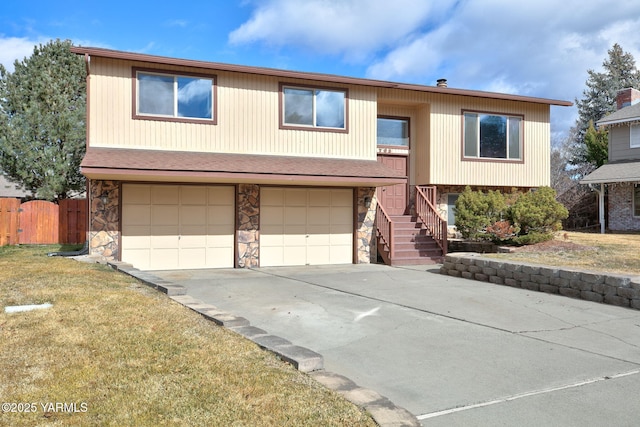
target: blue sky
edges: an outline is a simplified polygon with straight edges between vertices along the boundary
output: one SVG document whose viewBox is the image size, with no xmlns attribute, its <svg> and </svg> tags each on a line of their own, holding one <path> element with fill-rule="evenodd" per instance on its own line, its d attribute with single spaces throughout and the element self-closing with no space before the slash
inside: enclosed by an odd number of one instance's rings
<svg viewBox="0 0 640 427">
<path fill-rule="evenodd" d="M 640 1 L 622 0 L 613 3 L 609 0 L 438 0 L 237 0 L 190 1 L 179 3 L 159 2 L 154 5 L 132 1 L 43 1 L 5 2 L 0 10 L 0 62 L 11 71 L 14 61 L 31 55 L 34 45 L 56 38 L 72 40 L 76 44 L 173 57 L 343 75 L 431 85 L 439 78 L 447 78 L 450 87 L 491 91 L 574 101 L 582 96 L 588 69 L 600 70 L 609 48 L 617 42 L 640 62 Z M 575 108 L 552 107 L 552 139 L 559 139 L 566 135 L 576 116 Z"/>
</svg>

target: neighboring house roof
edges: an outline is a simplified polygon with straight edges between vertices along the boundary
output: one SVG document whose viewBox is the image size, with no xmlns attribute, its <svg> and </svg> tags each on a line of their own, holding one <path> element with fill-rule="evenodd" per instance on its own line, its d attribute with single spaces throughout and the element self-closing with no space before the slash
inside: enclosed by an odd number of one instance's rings
<svg viewBox="0 0 640 427">
<path fill-rule="evenodd" d="M 605 164 L 583 178 L 580 182 L 582 184 L 596 184 L 605 183 L 628 182 L 640 182 L 640 161 L 619 161 Z"/>
<path fill-rule="evenodd" d="M 133 149 L 88 147 L 86 154 L 81 164 L 81 172 L 91 179 L 116 179 L 175 180 L 197 182 L 215 178 L 220 182 L 311 185 L 312 184 L 336 185 L 371 186 L 395 184 L 405 182 L 406 178 L 399 172 L 391 169 L 374 160 L 364 160 L 263 155 L 166 151 Z"/>
<path fill-rule="evenodd" d="M 31 192 L 28 191 L 23 188 L 22 185 L 11 182 L 3 175 L 0 172 L 0 197 L 22 198 L 23 197 L 31 196 Z"/>
<path fill-rule="evenodd" d="M 124 60 L 137 61 L 160 64 L 191 67 L 204 69 L 246 73 L 287 78 L 306 79 L 306 80 L 358 85 L 383 88 L 400 89 L 416 91 L 494 99 L 518 101 L 560 106 L 573 106 L 572 102 L 559 100 L 472 90 L 458 89 L 449 87 L 429 86 L 341 76 L 327 74 L 274 69 L 268 68 L 226 64 L 220 63 L 181 59 L 112 50 L 92 47 L 72 47 L 71 51 L 78 54 L 83 54 L 87 57 L 93 56 Z M 86 66 L 90 67 L 90 60 Z"/>
<path fill-rule="evenodd" d="M 604 126 L 640 120 L 640 103 L 638 103 L 633 105 L 622 108 L 606 116 L 600 120 L 596 124 L 599 126 Z"/>
</svg>

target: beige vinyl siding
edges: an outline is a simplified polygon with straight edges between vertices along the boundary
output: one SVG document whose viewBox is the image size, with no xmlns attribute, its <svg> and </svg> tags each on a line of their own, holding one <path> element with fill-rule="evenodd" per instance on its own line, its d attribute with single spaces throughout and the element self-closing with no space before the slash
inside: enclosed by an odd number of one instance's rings
<svg viewBox="0 0 640 427">
<path fill-rule="evenodd" d="M 92 57 L 90 84 L 90 145 L 94 147 L 113 147 L 167 150 L 330 157 L 375 160 L 376 90 L 356 86 L 327 84 L 322 86 L 348 89 L 348 133 L 325 131 L 288 130 L 279 128 L 279 82 L 306 84 L 301 80 L 280 80 L 274 77 L 228 72 L 209 72 L 217 78 L 216 105 L 217 124 L 184 123 L 155 120 L 132 120 L 132 67 L 155 68 L 163 71 L 184 72 L 202 72 L 202 70 L 171 66 L 162 67 L 152 64 Z"/>
<path fill-rule="evenodd" d="M 419 124 L 429 130 L 429 136 L 421 139 L 426 145 L 424 153 L 421 146 L 416 153 L 416 165 L 412 172 L 414 176 L 416 184 L 447 185 L 467 185 L 532 187 L 550 184 L 550 114 L 548 105 L 502 100 L 489 99 L 388 89 L 380 89 L 378 95 L 379 102 L 394 103 L 424 111 L 428 108 L 431 114 L 421 114 L 429 119 L 428 125 Z M 523 128 L 523 161 L 518 163 L 496 160 L 462 160 L 462 110 L 469 110 L 502 114 L 511 114 L 524 115 Z"/>
<path fill-rule="evenodd" d="M 630 148 L 630 126 L 626 124 L 618 126 L 613 126 L 609 127 L 609 161 L 615 161 L 633 159 L 640 159 L 640 148 Z"/>
</svg>

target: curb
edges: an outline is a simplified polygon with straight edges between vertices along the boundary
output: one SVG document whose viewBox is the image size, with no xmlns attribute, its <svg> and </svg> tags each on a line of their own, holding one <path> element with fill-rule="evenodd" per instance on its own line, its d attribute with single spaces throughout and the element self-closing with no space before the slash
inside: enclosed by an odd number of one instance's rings
<svg viewBox="0 0 640 427">
<path fill-rule="evenodd" d="M 300 371 L 308 374 L 322 385 L 339 394 L 349 401 L 367 411 L 378 425 L 384 427 L 420 426 L 419 422 L 415 416 L 405 409 L 396 405 L 387 398 L 372 390 L 360 387 L 353 381 L 341 375 L 324 370 L 324 361 L 322 355 L 312 350 L 294 344 L 283 338 L 270 334 L 266 331 L 251 325 L 246 318 L 233 315 L 218 308 L 188 295 L 186 287 L 167 281 L 147 272 L 140 271 L 127 263 L 116 261 L 110 261 L 106 264 L 118 271 L 140 280 L 144 284 L 164 293 L 173 300 L 198 313 L 207 319 L 240 335 L 252 341 L 261 348 L 271 352 Z"/>
</svg>

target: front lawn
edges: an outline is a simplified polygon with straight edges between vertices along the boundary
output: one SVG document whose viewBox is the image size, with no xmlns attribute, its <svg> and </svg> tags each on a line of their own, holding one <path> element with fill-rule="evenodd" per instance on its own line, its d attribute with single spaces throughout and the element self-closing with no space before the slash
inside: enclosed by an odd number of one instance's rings
<svg viewBox="0 0 640 427">
<path fill-rule="evenodd" d="M 60 249 L 50 247 L 1 247 L 0 255 L 0 401 L 17 405 L 3 407 L 0 424 L 15 426 L 53 425 L 78 426 L 96 425 L 131 426 L 171 425 L 176 426 L 375 426 L 373 420 L 364 412 L 338 395 L 236 334 L 216 325 L 129 277 L 97 264 L 86 264 L 63 258 L 46 256 L 47 252 Z M 4 306 L 51 303 L 53 308 L 19 313 L 4 313 Z"/>
<path fill-rule="evenodd" d="M 622 274 L 640 275 L 640 233 L 624 233 L 606 234 L 567 232 L 558 232 L 553 240 L 534 245 L 519 247 L 514 253 L 498 254 L 490 254 L 491 257 L 557 266 L 584 268 L 590 270 L 596 270 Z"/>
</svg>

